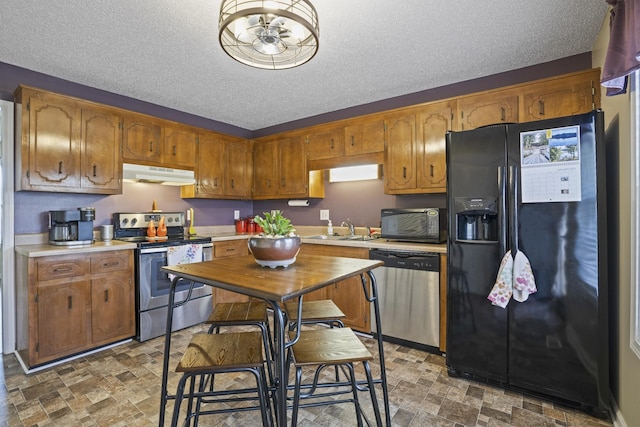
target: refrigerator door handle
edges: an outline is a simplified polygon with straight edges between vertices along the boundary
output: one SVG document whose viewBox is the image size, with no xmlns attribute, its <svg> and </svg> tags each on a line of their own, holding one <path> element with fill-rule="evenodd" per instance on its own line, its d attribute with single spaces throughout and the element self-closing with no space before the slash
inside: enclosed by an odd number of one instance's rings
<svg viewBox="0 0 640 427">
<path fill-rule="evenodd" d="M 518 227 L 517 223 L 518 213 L 518 182 L 517 169 L 516 165 L 509 165 L 509 193 L 511 197 L 509 209 L 509 224 L 511 241 L 510 247 L 513 258 L 515 256 L 518 250 Z"/>
<path fill-rule="evenodd" d="M 499 241 L 501 249 L 501 255 L 507 252 L 507 237 L 506 198 L 506 186 L 505 167 L 500 165 L 497 169 L 498 201 L 498 211 Z"/>
</svg>

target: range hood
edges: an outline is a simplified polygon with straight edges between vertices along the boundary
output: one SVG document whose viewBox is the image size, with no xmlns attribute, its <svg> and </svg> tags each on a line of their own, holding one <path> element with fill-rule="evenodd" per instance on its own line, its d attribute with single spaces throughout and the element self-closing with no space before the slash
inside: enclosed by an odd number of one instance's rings
<svg viewBox="0 0 640 427">
<path fill-rule="evenodd" d="M 180 186 L 194 184 L 195 180 L 194 172 L 189 170 L 176 169 L 154 166 L 149 166 L 123 163 L 123 179 L 126 182 L 138 182 L 151 183 Z"/>
</svg>

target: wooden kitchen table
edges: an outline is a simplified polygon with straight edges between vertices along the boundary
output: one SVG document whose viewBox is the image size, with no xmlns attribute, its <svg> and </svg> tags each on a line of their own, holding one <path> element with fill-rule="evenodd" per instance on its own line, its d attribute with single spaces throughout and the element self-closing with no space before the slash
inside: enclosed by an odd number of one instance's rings
<svg viewBox="0 0 640 427">
<path fill-rule="evenodd" d="M 376 267 L 384 265 L 382 261 L 362 259 L 309 255 L 298 255 L 296 262 L 286 268 L 271 268 L 258 266 L 252 255 L 239 257 L 223 258 L 204 262 L 163 267 L 162 271 L 176 275 L 171 286 L 169 306 L 175 308 L 181 305 L 186 301 L 174 301 L 174 292 L 177 281 L 188 280 L 200 283 L 265 300 L 272 307 L 274 316 L 274 377 L 272 386 L 276 399 L 276 422 L 278 426 L 287 426 L 287 394 L 288 378 L 285 378 L 285 365 L 286 349 L 297 341 L 298 336 L 288 341 L 286 319 L 280 304 L 295 297 L 301 300 L 305 294 L 350 277 L 360 274 L 366 299 L 374 305 L 377 328 L 381 325 L 375 278 L 371 270 Z M 163 427 L 167 400 L 176 398 L 167 392 L 172 317 L 173 309 L 168 310 L 162 385 L 162 392 L 159 425 Z M 380 377 L 374 381 L 382 386 L 386 424 L 391 425 L 382 339 L 378 339 L 379 358 L 381 371 Z M 300 312 L 297 318 L 299 323 L 301 318 Z M 377 329 L 378 337 L 383 335 Z M 370 283 L 371 292 L 366 288 Z M 298 323 L 297 332 L 301 329 Z M 300 311 L 303 304 L 299 304 Z"/>
</svg>

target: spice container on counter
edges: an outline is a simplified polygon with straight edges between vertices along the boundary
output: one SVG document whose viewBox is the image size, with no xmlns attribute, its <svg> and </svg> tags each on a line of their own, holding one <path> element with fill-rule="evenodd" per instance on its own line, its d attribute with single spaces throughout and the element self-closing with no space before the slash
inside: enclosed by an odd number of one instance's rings
<svg viewBox="0 0 640 427">
<path fill-rule="evenodd" d="M 256 225 L 258 225 L 254 222 L 254 218 L 255 217 L 251 216 L 247 218 L 247 232 L 251 234 L 254 234 L 256 231 Z"/>
<path fill-rule="evenodd" d="M 247 232 L 247 226 L 248 222 L 246 218 L 241 218 L 237 220 L 235 220 L 235 224 L 236 232 L 237 233 L 243 234 Z"/>
</svg>

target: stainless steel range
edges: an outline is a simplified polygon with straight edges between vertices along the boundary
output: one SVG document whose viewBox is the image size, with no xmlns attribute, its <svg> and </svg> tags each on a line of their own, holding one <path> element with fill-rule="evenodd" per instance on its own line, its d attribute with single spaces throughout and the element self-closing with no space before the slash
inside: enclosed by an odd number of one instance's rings
<svg viewBox="0 0 640 427">
<path fill-rule="evenodd" d="M 165 272 L 161 271 L 161 267 L 184 262 L 198 262 L 212 259 L 212 243 L 210 238 L 186 236 L 183 230 L 186 224 L 184 212 L 148 212 L 144 213 L 113 213 L 114 239 L 136 243 L 135 256 L 136 311 L 137 315 L 136 337 L 137 341 L 144 341 L 163 335 L 165 331 L 169 291 L 171 279 Z M 172 330 L 179 330 L 205 321 L 212 312 L 212 288 L 199 283 L 194 283 L 190 301 L 174 310 Z M 147 230 L 151 221 L 157 226 L 163 216 L 167 227 L 167 237 L 147 237 Z M 191 283 L 179 283 L 175 297 L 176 302 L 183 300 L 188 294 Z"/>
</svg>

